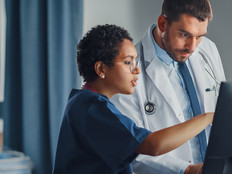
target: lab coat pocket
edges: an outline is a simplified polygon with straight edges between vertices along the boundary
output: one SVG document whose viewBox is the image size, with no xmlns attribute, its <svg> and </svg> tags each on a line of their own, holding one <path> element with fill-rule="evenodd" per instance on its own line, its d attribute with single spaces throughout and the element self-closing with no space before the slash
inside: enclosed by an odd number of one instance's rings
<svg viewBox="0 0 232 174">
<path fill-rule="evenodd" d="M 207 88 L 205 92 L 204 99 L 205 112 L 213 112 L 215 111 L 216 99 L 217 98 L 216 95 L 216 89 L 212 88 L 211 90 L 211 88 Z"/>
</svg>

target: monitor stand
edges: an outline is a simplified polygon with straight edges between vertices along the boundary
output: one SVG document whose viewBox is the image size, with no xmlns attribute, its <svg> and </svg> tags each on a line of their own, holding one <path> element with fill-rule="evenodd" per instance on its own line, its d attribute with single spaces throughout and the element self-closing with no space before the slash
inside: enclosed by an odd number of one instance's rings
<svg viewBox="0 0 232 174">
<path fill-rule="evenodd" d="M 203 168 L 203 174 L 232 174 L 232 158 L 220 157 L 208 157 L 207 161 L 204 163 L 208 163 L 207 164 L 203 164 L 208 166 L 207 168 Z"/>
<path fill-rule="evenodd" d="M 225 161 L 224 169 L 223 170 L 223 174 L 232 174 L 232 158 L 227 158 Z"/>
</svg>

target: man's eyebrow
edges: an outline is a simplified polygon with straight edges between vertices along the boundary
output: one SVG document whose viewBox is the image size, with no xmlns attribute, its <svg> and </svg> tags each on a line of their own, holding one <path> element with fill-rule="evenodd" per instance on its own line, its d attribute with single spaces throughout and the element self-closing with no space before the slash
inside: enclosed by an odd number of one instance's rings
<svg viewBox="0 0 232 174">
<path fill-rule="evenodd" d="M 183 29 L 178 29 L 179 31 L 185 33 L 190 34 L 192 34 Z"/>
<path fill-rule="evenodd" d="M 186 33 L 190 35 L 193 35 L 187 31 L 182 29 L 177 29 L 181 32 Z M 205 33 L 203 34 L 198 36 L 203 36 L 207 35 L 207 33 Z"/>
</svg>

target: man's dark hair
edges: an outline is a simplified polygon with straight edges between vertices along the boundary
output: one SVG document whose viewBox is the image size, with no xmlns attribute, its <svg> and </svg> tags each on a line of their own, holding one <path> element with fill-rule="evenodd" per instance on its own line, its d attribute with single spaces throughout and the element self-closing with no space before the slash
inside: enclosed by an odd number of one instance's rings
<svg viewBox="0 0 232 174">
<path fill-rule="evenodd" d="M 174 21 L 178 21 L 181 15 L 183 14 L 187 14 L 191 16 L 195 17 L 200 21 L 205 21 L 207 18 L 210 22 L 213 16 L 212 11 L 212 9 L 209 0 L 164 0 L 162 7 L 162 10 L 161 15 L 165 16 L 167 18 L 169 25 Z"/>
<path fill-rule="evenodd" d="M 97 75 L 95 71 L 94 66 L 97 61 L 101 61 L 108 66 L 112 66 L 114 65 L 113 60 L 114 60 L 116 56 L 118 56 L 121 46 L 121 42 L 125 39 L 127 39 L 131 41 L 133 40 L 125 29 L 119 26 L 106 24 L 107 25 L 99 25 L 93 28 L 88 32 L 86 34 L 83 38 L 79 43 L 77 47 L 77 62 L 79 71 L 81 76 L 83 76 L 85 82 L 89 82 L 94 81 L 97 77 Z"/>
</svg>

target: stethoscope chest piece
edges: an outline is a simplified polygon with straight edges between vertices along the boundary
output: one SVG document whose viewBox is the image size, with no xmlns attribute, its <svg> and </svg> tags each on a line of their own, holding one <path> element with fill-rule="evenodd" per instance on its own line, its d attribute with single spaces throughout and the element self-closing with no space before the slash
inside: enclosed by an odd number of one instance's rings
<svg viewBox="0 0 232 174">
<path fill-rule="evenodd" d="M 145 108 L 145 112 L 147 115 L 151 115 L 156 112 L 156 108 L 155 104 L 148 101 L 149 102 L 145 103 L 144 110 Z"/>
</svg>

